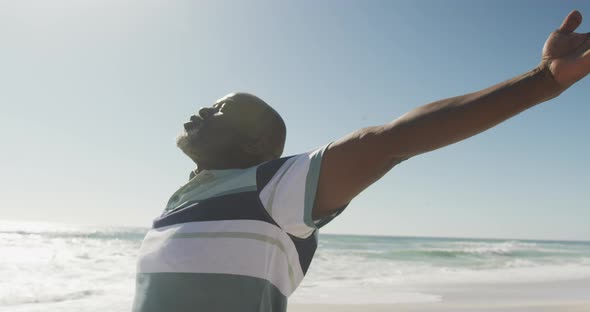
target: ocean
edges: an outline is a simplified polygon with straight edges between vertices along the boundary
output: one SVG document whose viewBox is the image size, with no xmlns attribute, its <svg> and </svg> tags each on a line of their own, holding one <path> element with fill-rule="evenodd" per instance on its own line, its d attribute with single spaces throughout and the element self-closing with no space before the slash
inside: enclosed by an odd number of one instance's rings
<svg viewBox="0 0 590 312">
<path fill-rule="evenodd" d="M 432 302 L 441 300 L 440 295 L 424 290 L 437 285 L 499 284 L 510 283 L 532 283 L 590 278 L 590 242 L 572 241 L 546 241 L 532 240 L 365 236 L 321 234 L 318 249 L 306 278 L 288 302 L 293 303 L 329 303 L 346 304 Z M 136 256 L 147 228 L 82 226 L 44 223 L 0 222 L 0 311 L 20 312 L 25 311 L 129 311 L 133 300 Z"/>
</svg>

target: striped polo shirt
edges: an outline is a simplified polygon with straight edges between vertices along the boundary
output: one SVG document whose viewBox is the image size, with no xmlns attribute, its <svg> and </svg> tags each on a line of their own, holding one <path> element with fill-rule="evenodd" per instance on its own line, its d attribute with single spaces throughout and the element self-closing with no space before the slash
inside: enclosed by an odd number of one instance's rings
<svg viewBox="0 0 590 312">
<path fill-rule="evenodd" d="M 278 159 L 251 168 L 203 171 L 195 176 L 172 196 L 163 214 L 154 221 L 141 246 L 137 268 L 136 291 L 133 310 L 137 312 L 169 311 L 173 312 L 194 311 L 252 312 L 286 311 L 287 299 L 301 282 L 308 269 L 317 246 L 317 229 L 331 220 L 337 213 L 322 220 L 312 220 L 312 210 L 318 183 L 322 155 L 326 146 L 307 153 Z"/>
</svg>

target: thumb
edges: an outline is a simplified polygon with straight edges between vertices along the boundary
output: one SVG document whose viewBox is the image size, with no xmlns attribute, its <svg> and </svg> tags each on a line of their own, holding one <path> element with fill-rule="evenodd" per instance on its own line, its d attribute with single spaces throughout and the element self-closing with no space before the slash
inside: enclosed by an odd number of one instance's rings
<svg viewBox="0 0 590 312">
<path fill-rule="evenodd" d="M 579 11 L 575 10 L 571 12 L 570 12 L 567 17 L 566 17 L 558 30 L 559 32 L 563 32 L 568 33 L 572 32 L 581 24 L 582 20 L 582 15 Z"/>
</svg>

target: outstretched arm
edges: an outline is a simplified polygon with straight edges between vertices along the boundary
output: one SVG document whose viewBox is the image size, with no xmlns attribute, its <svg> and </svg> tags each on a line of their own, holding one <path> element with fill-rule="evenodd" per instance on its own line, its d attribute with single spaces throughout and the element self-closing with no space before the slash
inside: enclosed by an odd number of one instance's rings
<svg viewBox="0 0 590 312">
<path fill-rule="evenodd" d="M 331 144 L 323 156 L 319 184 L 313 211 L 313 218 L 319 218 L 332 214 L 334 210 L 346 204 L 366 188 L 381 177 L 402 160 L 452 144 L 484 131 L 533 106 L 557 96 L 574 83 L 590 73 L 590 34 L 578 34 L 573 32 L 581 23 L 582 17 L 579 12 L 573 11 L 566 18 L 560 28 L 551 34 L 545 44 L 541 64 L 536 68 L 522 75 L 480 91 L 435 102 L 415 109 L 388 124 L 361 129 Z"/>
</svg>

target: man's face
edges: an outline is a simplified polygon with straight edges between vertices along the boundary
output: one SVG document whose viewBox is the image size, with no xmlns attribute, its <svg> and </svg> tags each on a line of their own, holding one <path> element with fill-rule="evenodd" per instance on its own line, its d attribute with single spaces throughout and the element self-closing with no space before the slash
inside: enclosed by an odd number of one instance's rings
<svg viewBox="0 0 590 312">
<path fill-rule="evenodd" d="M 197 163 L 209 163 L 221 161 L 237 156 L 229 154 L 241 153 L 243 147 L 264 135 L 265 119 L 268 119 L 268 107 L 252 101 L 248 101 L 248 98 L 237 94 L 230 94 L 216 101 L 211 107 L 201 108 L 197 114 L 190 116 L 190 120 L 184 124 L 184 131 L 177 137 L 177 144 L 180 149 Z"/>
</svg>

